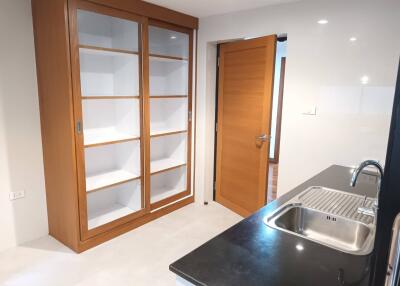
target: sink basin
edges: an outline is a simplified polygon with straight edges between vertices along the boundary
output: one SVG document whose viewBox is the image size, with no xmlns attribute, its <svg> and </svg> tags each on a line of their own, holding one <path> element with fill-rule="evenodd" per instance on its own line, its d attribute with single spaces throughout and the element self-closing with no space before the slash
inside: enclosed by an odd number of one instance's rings
<svg viewBox="0 0 400 286">
<path fill-rule="evenodd" d="M 360 196 L 354 195 L 350 195 L 347 201 L 341 197 L 339 202 L 331 212 L 322 211 L 308 206 L 302 202 L 301 198 L 305 196 L 301 193 L 299 196 L 285 204 L 270 216 L 265 218 L 264 221 L 268 226 L 315 242 L 340 251 L 356 255 L 366 255 L 372 252 L 374 243 L 375 231 L 375 227 L 373 223 L 364 223 L 362 215 L 357 213 L 357 200 Z M 343 205 L 352 205 L 355 210 L 356 215 L 352 215 L 351 218 L 335 214 L 335 210 L 343 208 Z M 331 194 L 328 199 L 332 202 L 334 195 Z M 332 190 L 337 195 L 341 191 Z M 350 210 L 345 213 L 352 213 Z"/>
</svg>

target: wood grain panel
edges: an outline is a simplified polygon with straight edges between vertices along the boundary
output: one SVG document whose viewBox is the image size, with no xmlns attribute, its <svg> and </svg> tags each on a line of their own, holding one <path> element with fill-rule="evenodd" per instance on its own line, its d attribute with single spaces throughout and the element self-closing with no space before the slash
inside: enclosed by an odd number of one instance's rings
<svg viewBox="0 0 400 286">
<path fill-rule="evenodd" d="M 145 16 L 154 19 L 175 24 L 193 29 L 198 29 L 198 18 L 166 8 L 139 0 L 90 0 L 88 1 L 127 11 Z"/>
<path fill-rule="evenodd" d="M 275 35 L 256 39 L 225 44 L 221 45 L 220 56 L 218 109 L 217 156 L 216 200 L 245 217 L 265 205 L 269 142 L 261 143 L 255 138 L 263 134 L 269 135 L 271 117 L 273 82 L 276 42 Z"/>
<path fill-rule="evenodd" d="M 32 6 L 38 83 L 44 163 L 49 231 L 51 235 L 75 251 L 79 251 L 79 230 L 77 176 L 75 155 L 75 147 L 73 111 L 73 101 L 72 94 L 70 57 L 68 33 L 69 33 L 67 0 L 50 1 L 44 0 L 32 0 Z"/>
<path fill-rule="evenodd" d="M 106 241 L 114 238 L 117 236 L 127 232 L 138 227 L 158 218 L 172 212 L 189 204 L 194 202 L 194 197 L 190 196 L 179 201 L 175 203 L 154 211 L 136 219 L 137 220 L 132 220 L 124 224 L 117 226 L 111 230 L 107 232 L 102 233 L 96 236 L 85 241 L 81 241 L 77 252 L 81 252 L 93 247 Z"/>
</svg>

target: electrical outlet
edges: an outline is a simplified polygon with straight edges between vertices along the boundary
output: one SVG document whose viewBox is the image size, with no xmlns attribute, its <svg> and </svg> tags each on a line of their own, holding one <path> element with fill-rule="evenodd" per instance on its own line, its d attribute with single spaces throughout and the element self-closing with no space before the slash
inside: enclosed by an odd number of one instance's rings
<svg viewBox="0 0 400 286">
<path fill-rule="evenodd" d="M 23 190 L 19 190 L 21 191 L 11 192 L 9 194 L 9 198 L 11 201 L 14 200 L 20 199 L 25 197 L 25 191 Z"/>
</svg>

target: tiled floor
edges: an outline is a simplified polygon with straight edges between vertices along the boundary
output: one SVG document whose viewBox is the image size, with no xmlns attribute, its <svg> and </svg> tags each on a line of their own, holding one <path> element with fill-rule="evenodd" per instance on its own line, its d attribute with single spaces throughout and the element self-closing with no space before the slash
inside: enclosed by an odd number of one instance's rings
<svg viewBox="0 0 400 286">
<path fill-rule="evenodd" d="M 211 202 L 207 207 L 193 204 L 150 223 L 97 247 L 81 254 L 77 255 L 50 237 L 46 237 L 22 246 L 14 248 L 0 254 L 0 285 L 41 286 L 62 286 L 105 285 L 109 286 L 130 285 L 140 286 L 175 285 L 175 277 L 168 269 L 169 264 L 184 255 L 242 219 L 241 217 L 216 203 Z"/>
<path fill-rule="evenodd" d="M 276 199 L 277 195 L 277 190 L 278 170 L 278 164 L 274 164 L 270 163 L 269 166 L 268 182 L 267 201 L 268 203 Z"/>
</svg>

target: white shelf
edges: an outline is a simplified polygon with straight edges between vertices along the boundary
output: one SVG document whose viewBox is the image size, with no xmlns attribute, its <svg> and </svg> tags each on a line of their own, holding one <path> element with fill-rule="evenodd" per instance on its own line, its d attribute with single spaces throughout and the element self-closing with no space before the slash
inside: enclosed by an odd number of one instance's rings
<svg viewBox="0 0 400 286">
<path fill-rule="evenodd" d="M 139 100 L 135 99 L 104 99 L 100 100 L 85 100 L 82 102 L 83 122 L 84 145 L 90 145 L 128 139 L 136 138 L 140 137 L 140 121 Z"/>
<path fill-rule="evenodd" d="M 156 173 L 160 171 L 165 170 L 186 164 L 187 160 L 187 133 L 179 133 L 171 135 L 156 137 L 151 138 L 150 149 L 151 173 Z"/>
<path fill-rule="evenodd" d="M 129 215 L 135 212 L 135 211 L 129 208 L 119 204 L 114 204 L 112 205 L 111 205 L 107 208 L 101 210 L 97 213 L 93 213 L 90 218 L 89 216 L 88 223 L 88 228 L 91 229 L 113 221 L 125 216 Z"/>
<path fill-rule="evenodd" d="M 85 154 L 85 164 L 86 176 L 87 178 L 96 177 L 100 174 L 105 174 L 116 170 L 120 170 L 132 175 L 133 176 L 141 176 L 141 164 L 140 145 L 140 141 L 136 140 L 134 141 L 129 141 L 121 143 L 110 144 L 91 147 L 84 150 Z M 110 177 L 110 180 L 115 180 L 114 177 Z M 117 173 L 118 176 L 123 173 Z"/>
<path fill-rule="evenodd" d="M 158 188 L 157 190 L 157 194 L 151 196 L 151 203 L 155 203 L 167 198 L 185 191 L 185 189 L 164 188 Z"/>
<path fill-rule="evenodd" d="M 165 159 L 160 159 L 152 161 L 151 162 L 151 173 L 156 173 L 160 171 L 168 169 L 179 166 L 185 164 L 185 161 L 172 158 L 163 158 Z"/>
<path fill-rule="evenodd" d="M 186 182 L 187 169 L 185 165 L 180 167 L 170 170 L 152 175 L 150 184 L 151 188 L 150 193 L 151 194 L 150 199 L 151 203 L 155 203 L 159 201 L 185 191 L 187 187 Z"/>
<path fill-rule="evenodd" d="M 88 192 L 100 189 L 109 186 L 119 183 L 138 178 L 140 177 L 140 175 L 129 172 L 125 170 L 113 170 L 113 171 L 102 173 L 92 175 L 87 177 L 86 180 L 86 191 Z"/>
<path fill-rule="evenodd" d="M 162 129 L 152 129 L 150 135 L 151 136 L 161 136 L 161 135 L 173 133 L 179 132 L 183 133 L 188 131 L 185 129 L 172 129 L 164 128 Z"/>
<path fill-rule="evenodd" d="M 134 180 L 98 191 L 87 193 L 88 217 L 88 228 L 92 229 L 123 217 L 136 212 L 142 209 L 141 185 L 140 180 Z"/>
<path fill-rule="evenodd" d="M 178 66 L 183 67 L 181 66 L 186 66 L 187 64 L 188 59 L 184 58 L 180 58 L 176 57 L 175 59 L 172 55 L 171 57 L 167 56 L 154 54 L 150 54 L 150 61 L 160 62 L 165 63 L 172 63 L 177 65 Z"/>
<path fill-rule="evenodd" d="M 130 96 L 139 94 L 139 55 L 108 51 L 81 48 L 79 49 L 80 59 L 80 67 L 81 89 L 82 96 L 119 96 L 123 95 Z"/>
<path fill-rule="evenodd" d="M 84 130 L 84 145 L 87 146 L 99 144 L 104 143 L 119 141 L 128 140 L 133 140 L 139 138 L 140 138 L 140 134 L 131 134 L 120 132 L 119 132 L 114 128 L 96 128 L 98 129 L 94 129 Z"/>
<path fill-rule="evenodd" d="M 132 209 L 122 205 L 116 203 L 109 206 L 94 213 L 92 213 L 88 219 L 88 229 L 92 229 L 105 224 L 113 221 L 122 217 L 126 216 L 135 212 L 136 211 Z"/>
<path fill-rule="evenodd" d="M 188 114 L 188 98 L 169 98 L 161 100 L 155 99 L 150 99 L 150 134 L 153 135 L 170 132 L 185 130 L 187 130 L 188 122 L 187 124 Z"/>
<path fill-rule="evenodd" d="M 122 57 L 137 57 L 137 52 L 133 51 L 132 52 L 128 51 L 124 52 L 124 51 L 101 48 L 89 46 L 84 46 L 79 49 L 81 54 L 88 55 L 100 56 L 111 57 L 121 56 Z"/>
<path fill-rule="evenodd" d="M 149 69 L 150 73 L 150 95 L 188 95 L 188 61 L 184 60 L 171 59 L 156 57 L 150 57 L 150 65 Z"/>
</svg>

